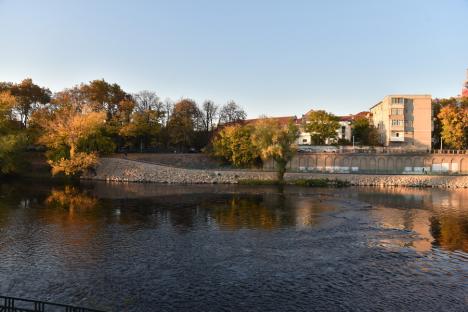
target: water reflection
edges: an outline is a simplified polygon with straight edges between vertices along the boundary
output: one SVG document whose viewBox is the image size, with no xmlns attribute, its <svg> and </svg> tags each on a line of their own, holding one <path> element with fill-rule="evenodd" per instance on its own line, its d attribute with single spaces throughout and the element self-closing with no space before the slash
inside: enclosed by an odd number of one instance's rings
<svg viewBox="0 0 468 312">
<path fill-rule="evenodd" d="M 383 227 L 389 229 L 399 229 L 413 232 L 417 234 L 416 238 L 410 245 L 419 251 L 428 251 L 434 246 L 451 251 L 460 250 L 468 252 L 468 190 L 460 189 L 451 190 L 439 189 L 393 188 L 362 188 L 352 196 L 358 199 L 370 203 L 375 206 L 370 212 L 372 217 Z M 398 244 L 405 244 L 401 240 Z"/>
<path fill-rule="evenodd" d="M 0 185 L 0 293 L 89 306 L 111 311 L 153 311 L 155 306 L 165 310 L 204 310 L 263 311 L 308 310 L 312 306 L 317 310 L 361 310 L 428 311 L 445 310 L 462 311 L 465 306 L 466 265 L 468 209 L 468 190 L 405 189 L 401 188 L 367 188 L 321 189 L 290 187 L 283 188 L 211 185 L 182 186 L 166 185 L 85 183 L 68 185 L 22 182 Z"/>
<path fill-rule="evenodd" d="M 72 214 L 78 209 L 91 209 L 96 207 L 98 203 L 98 199 L 91 196 L 87 194 L 83 191 L 75 187 L 66 185 L 63 190 L 53 188 L 45 201 L 46 205 L 51 207 L 62 208 L 68 210 Z"/>
<path fill-rule="evenodd" d="M 413 188 L 355 188 L 341 189 L 338 195 L 333 189 L 317 190 L 291 187 L 283 190 L 271 187 L 255 188 L 236 186 L 158 186 L 147 184 L 126 184 L 84 183 L 80 185 L 56 185 L 0 184 L 0 225 L 8 226 L 9 217 L 16 209 L 24 209 L 23 214 L 31 222 L 40 221 L 51 224 L 61 224 L 64 231 L 80 227 L 85 228 L 90 237 L 99 233 L 101 225 L 115 223 L 151 228 L 171 224 L 175 230 L 191 229 L 202 226 L 215 226 L 221 229 L 235 230 L 242 229 L 272 230 L 291 227 L 300 229 L 319 226 L 323 222 L 330 223 L 331 219 L 326 219 L 329 214 L 346 203 L 331 203 L 330 198 L 350 198 L 372 205 L 367 214 L 373 220 L 384 229 L 409 231 L 414 234 L 410 244 L 406 239 L 384 238 L 381 242 L 413 247 L 419 251 L 429 251 L 434 246 L 451 251 L 460 250 L 468 252 L 468 190 L 417 189 Z"/>
</svg>

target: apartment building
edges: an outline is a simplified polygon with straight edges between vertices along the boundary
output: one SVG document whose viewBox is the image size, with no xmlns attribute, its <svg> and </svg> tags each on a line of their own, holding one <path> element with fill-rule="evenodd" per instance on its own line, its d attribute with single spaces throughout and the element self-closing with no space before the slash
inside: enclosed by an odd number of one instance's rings
<svg viewBox="0 0 468 312">
<path fill-rule="evenodd" d="M 385 146 L 406 148 L 411 149 L 431 149 L 432 111 L 431 104 L 432 100 L 431 95 L 388 95 L 382 101 L 371 107 L 372 121 L 374 125 L 378 130 L 380 143 Z"/>
</svg>

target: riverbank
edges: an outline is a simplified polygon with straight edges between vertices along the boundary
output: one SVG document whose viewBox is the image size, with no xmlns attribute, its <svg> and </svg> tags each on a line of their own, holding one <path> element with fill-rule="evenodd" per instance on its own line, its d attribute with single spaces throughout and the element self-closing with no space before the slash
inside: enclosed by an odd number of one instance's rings
<svg viewBox="0 0 468 312">
<path fill-rule="evenodd" d="M 276 172 L 270 171 L 228 170 L 206 170 L 186 169 L 115 158 L 101 158 L 99 163 L 94 173 L 85 175 L 81 178 L 85 179 L 122 182 L 143 182 L 177 184 L 236 184 L 245 180 L 256 181 L 272 181 L 276 179 Z M 399 186 L 422 187 L 461 188 L 468 188 L 468 176 L 441 176 L 419 175 L 384 175 L 350 174 L 296 173 L 290 172 L 285 175 L 285 181 L 294 181 L 304 179 L 313 179 L 322 180 L 326 179 L 343 182 L 350 185 L 365 186 Z"/>
</svg>

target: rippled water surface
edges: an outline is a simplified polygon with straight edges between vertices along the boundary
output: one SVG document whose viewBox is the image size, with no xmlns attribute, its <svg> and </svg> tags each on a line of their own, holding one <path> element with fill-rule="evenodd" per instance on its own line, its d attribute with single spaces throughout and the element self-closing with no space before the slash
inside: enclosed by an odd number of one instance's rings
<svg viewBox="0 0 468 312">
<path fill-rule="evenodd" d="M 466 311 L 468 301 L 468 190 L 454 190 L 399 188 L 322 188 L 227 186 L 171 186 L 167 185 L 86 183 L 70 185 L 33 181 L 0 182 L 0 294 L 38 299 L 116 311 L 295 311 Z"/>
</svg>

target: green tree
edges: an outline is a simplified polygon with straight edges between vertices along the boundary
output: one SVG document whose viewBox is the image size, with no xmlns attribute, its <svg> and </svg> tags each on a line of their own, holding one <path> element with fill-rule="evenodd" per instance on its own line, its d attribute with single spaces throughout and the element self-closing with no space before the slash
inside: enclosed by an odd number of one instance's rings
<svg viewBox="0 0 468 312">
<path fill-rule="evenodd" d="M 332 114 L 327 112 L 323 110 L 318 110 L 309 112 L 306 117 L 307 121 L 305 127 L 306 131 L 311 134 L 312 141 L 316 144 L 325 144 L 327 139 L 336 138 L 337 134 L 336 131 L 339 127 L 338 118 Z"/>
<path fill-rule="evenodd" d="M 368 118 L 364 117 L 357 117 L 352 124 L 352 134 L 356 142 L 361 145 L 374 146 L 378 144 L 378 134 L 377 130 L 370 122 Z"/>
<path fill-rule="evenodd" d="M 11 95 L 10 91 L 0 92 L 0 175 L 7 175 L 17 173 L 24 164 L 23 155 L 27 142 L 25 133 L 18 121 L 14 119 L 13 109 L 17 104 L 17 98 Z"/>
<path fill-rule="evenodd" d="M 161 117 L 160 112 L 150 109 L 146 109 L 148 110 L 134 112 L 131 118 L 131 122 L 121 128 L 119 134 L 128 140 L 134 141 L 134 145 L 138 144 L 141 152 L 144 147 L 156 142 L 161 130 L 161 123 L 160 125 Z"/>
<path fill-rule="evenodd" d="M 253 144 L 258 148 L 260 156 L 263 160 L 272 159 L 276 162 L 278 182 L 283 182 L 287 164 L 295 154 L 297 150 L 296 141 L 299 136 L 299 129 L 291 120 L 287 125 L 283 125 L 278 121 L 271 118 L 264 118 L 255 124 L 255 130 L 252 136 Z"/>
<path fill-rule="evenodd" d="M 212 140 L 213 154 L 215 156 L 223 159 L 237 167 L 249 167 L 257 164 L 260 156 L 258 150 L 252 141 L 252 135 L 254 131 L 254 127 L 250 125 L 233 125 L 231 126 L 227 126 L 220 130 Z"/>
</svg>

